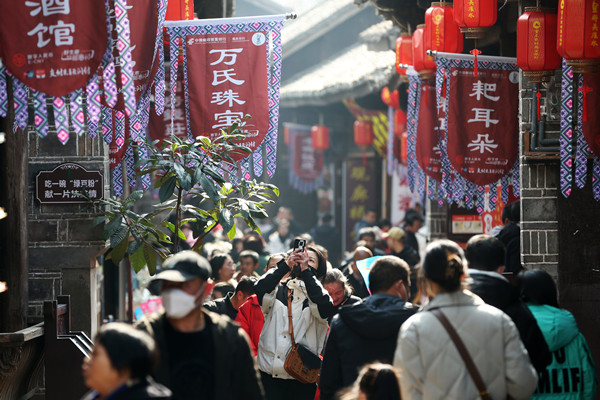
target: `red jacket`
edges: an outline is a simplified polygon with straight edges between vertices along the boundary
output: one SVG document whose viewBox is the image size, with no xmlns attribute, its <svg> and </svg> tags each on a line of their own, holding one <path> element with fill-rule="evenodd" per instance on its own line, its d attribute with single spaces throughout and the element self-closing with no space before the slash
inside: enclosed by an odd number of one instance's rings
<svg viewBox="0 0 600 400">
<path fill-rule="evenodd" d="M 260 335 L 262 331 L 264 323 L 264 317 L 256 295 L 254 294 L 247 299 L 240 307 L 235 320 L 248 334 L 250 338 L 251 348 L 256 356 L 257 352 Z"/>
</svg>

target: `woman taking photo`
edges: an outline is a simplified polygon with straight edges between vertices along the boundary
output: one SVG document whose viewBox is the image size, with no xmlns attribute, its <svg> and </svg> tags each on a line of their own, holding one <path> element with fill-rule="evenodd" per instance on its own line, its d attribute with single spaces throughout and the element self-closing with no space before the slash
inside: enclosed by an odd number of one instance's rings
<svg viewBox="0 0 600 400">
<path fill-rule="evenodd" d="M 464 289 L 464 256 L 461 248 L 454 241 L 440 240 L 430 244 L 427 249 L 423 264 L 426 290 L 431 300 L 421 311 L 408 319 L 401 328 L 393 364 L 400 368 L 402 399 L 476 399 L 481 398 L 504 399 L 510 396 L 514 399 L 528 399 L 537 387 L 537 375 L 519 338 L 518 331 L 509 317 L 497 308 L 485 304 L 479 297 Z M 441 311 L 463 344 L 482 380 L 483 389 L 478 389 L 471 372 L 453 340 L 437 315 Z"/>
<path fill-rule="evenodd" d="M 316 383 L 302 383 L 291 376 L 284 368 L 285 361 L 292 344 L 289 325 L 288 304 L 291 304 L 291 314 L 293 334 L 296 343 L 304 346 L 316 356 L 321 353 L 328 327 L 327 319 L 333 314 L 334 307 L 331 298 L 320 282 L 326 273 L 326 261 L 321 252 L 310 246 L 305 249 L 296 249 L 286 258 L 278 262 L 276 267 L 271 269 L 256 283 L 255 292 L 264 315 L 264 324 L 258 346 L 257 362 L 267 399 L 272 400 L 286 399 L 311 400 L 315 397 Z M 291 271 L 290 279 L 280 282 L 283 277 Z"/>
</svg>

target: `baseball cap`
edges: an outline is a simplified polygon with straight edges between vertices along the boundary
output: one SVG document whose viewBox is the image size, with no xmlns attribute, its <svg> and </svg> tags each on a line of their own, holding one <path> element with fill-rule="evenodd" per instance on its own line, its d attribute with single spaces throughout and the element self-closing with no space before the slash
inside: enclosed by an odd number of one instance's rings
<svg viewBox="0 0 600 400">
<path fill-rule="evenodd" d="M 391 227 L 388 232 L 383 235 L 385 239 L 389 238 L 397 240 L 401 240 L 405 237 L 405 233 L 404 230 L 398 227 Z"/>
<path fill-rule="evenodd" d="M 205 281 L 208 280 L 211 274 L 211 268 L 208 260 L 191 250 L 186 250 L 170 256 L 167 258 L 163 264 L 163 270 L 155 276 L 154 280 L 164 280 L 174 282 L 185 282 L 195 278 L 200 278 Z"/>
</svg>

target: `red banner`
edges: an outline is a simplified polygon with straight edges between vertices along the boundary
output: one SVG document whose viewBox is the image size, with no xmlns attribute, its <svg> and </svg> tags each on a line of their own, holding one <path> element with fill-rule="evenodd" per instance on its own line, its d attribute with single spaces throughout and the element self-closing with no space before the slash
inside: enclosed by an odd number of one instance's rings
<svg viewBox="0 0 600 400">
<path fill-rule="evenodd" d="M 240 33 L 205 35 L 189 35 L 186 40 L 189 108 L 191 130 L 195 136 L 201 135 L 209 136 L 213 139 L 221 135 L 221 129 L 226 129 L 249 113 L 252 118 L 244 123 L 244 130 L 248 136 L 241 144 L 254 150 L 264 141 L 269 125 L 269 114 L 266 53 L 266 37 L 264 32 L 244 32 Z M 243 158 L 248 154 L 231 154 L 236 161 Z"/>
<path fill-rule="evenodd" d="M 584 108 L 583 115 L 582 128 L 584 136 L 591 150 L 596 156 L 600 157 L 600 113 L 597 111 L 600 110 L 600 74 L 584 74 L 584 86 L 578 90 L 584 92 L 584 100 L 582 104 Z"/>
<path fill-rule="evenodd" d="M 416 156 L 419 165 L 427 175 L 441 183 L 442 176 L 441 171 L 441 156 L 438 137 L 438 128 L 443 127 L 444 122 L 443 105 L 438 107 L 436 96 L 435 86 L 427 83 L 423 82 L 421 86 L 418 117 L 416 144 Z"/>
<path fill-rule="evenodd" d="M 158 115 L 154 112 L 150 112 L 148 128 L 148 133 L 151 141 L 160 140 L 158 147 L 162 146 L 162 140 L 174 135 L 182 139 L 188 139 L 187 128 L 185 113 L 184 89 L 182 81 L 182 75 L 181 72 L 179 78 L 176 82 L 175 111 L 173 122 L 173 131 L 171 125 L 171 95 L 170 90 L 166 91 L 165 100 L 165 107 L 162 115 Z M 169 82 L 170 68 L 167 66 L 165 70 L 166 81 Z"/>
<path fill-rule="evenodd" d="M 310 127 L 303 128 L 302 126 L 290 125 L 290 131 L 291 149 L 293 149 L 293 162 L 294 172 L 297 177 L 305 181 L 311 181 L 321 176 L 323 167 L 323 159 L 322 154 L 317 152 L 312 146 L 312 141 Z"/>
<path fill-rule="evenodd" d="M 450 99 L 448 110 L 448 156 L 454 168 L 466 179 L 481 186 L 494 183 L 510 171 L 517 159 L 518 153 L 518 73 L 514 71 L 480 69 L 476 78 L 472 69 L 451 68 Z"/>
<path fill-rule="evenodd" d="M 30 0 L 26 1 L 0 0 L 0 22 L 1 58 L 10 72 L 29 87 L 52 96 L 63 96 L 85 85 L 89 78 L 93 76 L 101 61 L 107 45 L 107 37 L 104 1 L 46 0 Z"/>
</svg>

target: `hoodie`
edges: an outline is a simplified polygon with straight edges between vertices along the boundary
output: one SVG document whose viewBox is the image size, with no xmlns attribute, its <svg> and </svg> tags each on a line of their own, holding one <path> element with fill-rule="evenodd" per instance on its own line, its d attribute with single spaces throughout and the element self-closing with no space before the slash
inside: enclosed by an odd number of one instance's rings
<svg viewBox="0 0 600 400">
<path fill-rule="evenodd" d="M 392 295 L 384 294 L 376 294 L 365 299 L 360 303 L 342 307 L 339 313 L 333 320 L 325 348 L 319 386 L 322 400 L 331 399 L 337 391 L 353 383 L 357 377 L 360 368 L 367 363 L 378 361 L 391 364 L 395 352 L 398 334 L 402 323 L 416 312 L 417 308 L 400 298 Z"/>
<path fill-rule="evenodd" d="M 596 371 L 589 347 L 584 337 L 578 329 L 575 319 L 571 313 L 565 310 L 546 305 L 527 305 L 536 319 L 551 352 L 553 357 L 552 363 L 543 371 L 539 373 L 539 379 L 538 388 L 531 399 L 559 399 L 563 400 L 580 399 L 593 399 L 597 389 L 597 382 Z"/>
</svg>

